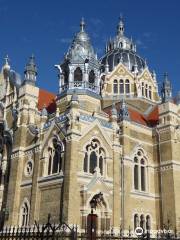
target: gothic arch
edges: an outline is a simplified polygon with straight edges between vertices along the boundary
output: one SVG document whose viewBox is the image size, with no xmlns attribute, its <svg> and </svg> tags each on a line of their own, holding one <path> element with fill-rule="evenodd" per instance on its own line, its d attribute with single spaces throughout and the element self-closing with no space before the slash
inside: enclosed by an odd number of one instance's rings
<svg viewBox="0 0 180 240">
<path fill-rule="evenodd" d="M 63 143 L 58 135 L 54 135 L 49 139 L 48 143 L 45 148 L 43 154 L 44 158 L 43 171 L 43 176 L 45 176 L 59 173 L 63 170 L 64 166 L 64 152 L 65 150 L 64 143 Z"/>
<path fill-rule="evenodd" d="M 106 155 L 105 151 L 100 142 L 97 138 L 94 137 L 92 140 L 85 145 L 84 154 L 83 169 L 84 173 L 94 174 L 97 171 L 99 171 L 102 176 L 106 176 L 107 174 L 107 170 Z"/>
<path fill-rule="evenodd" d="M 28 199 L 26 198 L 25 197 L 20 207 L 19 223 L 20 226 L 27 226 L 29 225 L 30 213 L 30 204 Z"/>
</svg>

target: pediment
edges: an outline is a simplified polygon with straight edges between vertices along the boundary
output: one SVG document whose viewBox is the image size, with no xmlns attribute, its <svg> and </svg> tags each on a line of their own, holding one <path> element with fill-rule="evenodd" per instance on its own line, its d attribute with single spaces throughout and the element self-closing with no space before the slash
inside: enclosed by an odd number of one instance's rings
<svg viewBox="0 0 180 240">
<path fill-rule="evenodd" d="M 83 133 L 79 140 L 83 141 L 83 138 L 87 138 L 87 135 L 89 135 L 88 139 L 92 138 L 92 136 L 95 137 L 102 139 L 104 143 L 105 142 L 106 143 L 108 147 L 112 148 L 112 141 L 111 141 L 109 136 L 106 132 L 101 125 L 100 121 L 97 118 L 95 121 L 88 125 L 88 127 L 86 127 L 83 131 Z"/>
<path fill-rule="evenodd" d="M 132 78 L 134 77 L 132 73 L 121 63 L 119 63 L 114 69 L 111 73 L 106 76 L 106 79 L 109 80 L 112 78 L 116 78 L 115 77 L 119 78 L 121 76 Z"/>
<path fill-rule="evenodd" d="M 49 129 L 45 132 L 44 133 L 44 137 L 41 145 L 42 149 L 42 152 L 47 145 L 49 141 L 53 136 L 57 135 L 61 140 L 65 138 L 65 134 L 62 128 L 60 128 L 58 124 L 54 121 L 53 121 Z"/>
</svg>

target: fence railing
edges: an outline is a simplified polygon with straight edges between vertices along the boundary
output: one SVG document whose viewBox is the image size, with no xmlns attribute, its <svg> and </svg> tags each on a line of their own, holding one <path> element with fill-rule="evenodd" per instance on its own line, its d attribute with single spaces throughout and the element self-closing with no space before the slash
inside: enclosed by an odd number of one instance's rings
<svg viewBox="0 0 180 240">
<path fill-rule="evenodd" d="M 130 228 L 126 234 L 120 228 L 118 232 L 111 228 L 110 231 L 103 231 L 95 233 L 87 231 L 83 233 L 78 231 L 77 225 L 70 226 L 65 223 L 54 224 L 50 222 L 50 216 L 49 214 L 47 223 L 42 225 L 35 222 L 34 226 L 18 227 L 19 226 L 14 227 L 10 226 L 8 227 L 4 227 L 0 232 L 0 239 L 7 240 L 45 240 L 43 239 L 50 240 L 59 240 L 63 239 L 70 240 L 83 240 L 87 239 L 92 240 L 100 239 L 109 240 L 113 239 L 122 240 L 132 240 L 137 239 L 139 240 L 144 239 L 151 240 L 155 239 L 164 240 L 180 240 L 180 235 L 176 231 L 172 231 L 166 230 L 158 231 L 157 234 L 152 236 L 150 231 L 143 232 L 141 236 L 134 235 L 134 233 Z"/>
</svg>

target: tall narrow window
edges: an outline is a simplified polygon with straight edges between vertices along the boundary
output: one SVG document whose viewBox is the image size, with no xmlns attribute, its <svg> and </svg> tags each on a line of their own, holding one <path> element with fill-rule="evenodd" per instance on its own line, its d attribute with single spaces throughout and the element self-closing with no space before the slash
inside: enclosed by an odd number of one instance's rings
<svg viewBox="0 0 180 240">
<path fill-rule="evenodd" d="M 77 67 L 75 71 L 74 72 L 74 81 L 81 82 L 82 80 L 82 71 L 80 67 Z"/>
<path fill-rule="evenodd" d="M 141 215 L 140 218 L 140 227 L 145 230 L 145 222 L 144 215 Z"/>
<path fill-rule="evenodd" d="M 124 82 L 121 78 L 120 83 L 119 90 L 120 94 L 124 94 Z"/>
<path fill-rule="evenodd" d="M 146 161 L 147 163 L 145 155 L 144 157 L 144 152 L 142 150 L 138 150 L 136 154 L 135 153 L 134 162 L 134 188 L 135 190 L 146 191 L 146 172 L 147 170 Z"/>
<path fill-rule="evenodd" d="M 52 142 L 52 146 L 48 148 L 49 155 L 48 170 L 48 175 L 54 174 L 60 172 L 61 169 L 62 171 L 62 147 L 60 143 L 55 137 Z"/>
<path fill-rule="evenodd" d="M 139 180 L 138 182 L 139 176 L 139 174 L 138 167 L 139 169 L 138 164 L 138 160 L 136 156 L 134 159 L 135 164 L 134 167 L 134 187 L 137 191 L 139 187 Z"/>
<path fill-rule="evenodd" d="M 93 150 L 90 155 L 90 173 L 94 173 L 95 169 L 97 166 L 97 156 L 95 152 Z"/>
<path fill-rule="evenodd" d="M 152 99 L 152 89 L 150 85 L 149 88 L 149 98 Z"/>
<path fill-rule="evenodd" d="M 125 84 L 125 88 L 126 94 L 129 94 L 130 92 L 130 83 L 128 79 L 126 79 Z"/>
<path fill-rule="evenodd" d="M 142 96 L 144 96 L 144 83 L 142 81 Z"/>
<path fill-rule="evenodd" d="M 84 164 L 83 168 L 84 172 L 90 173 L 93 174 L 96 170 L 99 171 L 103 176 L 105 173 L 105 152 L 103 148 L 100 145 L 99 141 L 95 139 L 93 139 L 90 144 L 89 143 L 86 147 L 86 150 L 84 158 Z"/>
<path fill-rule="evenodd" d="M 95 74 L 93 70 L 91 70 L 89 74 L 89 82 L 90 84 L 94 84 L 95 82 Z"/>
<path fill-rule="evenodd" d="M 146 83 L 145 88 L 145 97 L 148 98 L 148 85 Z"/>
<path fill-rule="evenodd" d="M 117 94 L 118 92 L 118 81 L 116 80 L 114 80 L 113 86 L 113 90 L 114 94 Z"/>
<path fill-rule="evenodd" d="M 20 225 L 23 226 L 27 226 L 29 223 L 29 218 L 30 210 L 29 203 L 26 201 L 25 200 L 21 208 L 20 217 Z"/>
<path fill-rule="evenodd" d="M 151 229 L 151 220 L 149 215 L 147 215 L 146 218 L 146 229 L 149 230 Z"/>
<path fill-rule="evenodd" d="M 138 214 L 135 214 L 134 217 L 134 229 L 137 229 L 135 228 L 139 227 L 139 219 Z"/>
<path fill-rule="evenodd" d="M 141 190 L 144 191 L 145 191 L 145 170 L 144 159 L 141 159 Z"/>
</svg>

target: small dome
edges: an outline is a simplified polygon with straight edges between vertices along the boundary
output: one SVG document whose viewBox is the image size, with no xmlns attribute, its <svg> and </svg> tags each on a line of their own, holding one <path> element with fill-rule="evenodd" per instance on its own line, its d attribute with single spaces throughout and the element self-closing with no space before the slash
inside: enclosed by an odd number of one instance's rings
<svg viewBox="0 0 180 240">
<path fill-rule="evenodd" d="M 80 25 L 80 32 L 79 32 L 76 34 L 72 43 L 65 58 L 71 62 L 84 62 L 86 58 L 89 59 L 93 59 L 97 60 L 97 57 L 91 44 L 90 39 L 88 35 L 85 31 L 84 29 L 85 27 L 85 23 L 83 19 L 82 18 Z"/>
<path fill-rule="evenodd" d="M 122 19 L 122 17 L 117 27 L 117 34 L 112 41 L 110 39 L 106 46 L 106 51 L 105 55 L 101 58 L 101 63 L 104 65 L 109 65 L 109 71 L 112 71 L 116 65 L 117 66 L 120 62 L 122 63 L 130 70 L 128 71 L 133 71 L 136 69 L 140 72 L 146 67 L 146 63 L 136 52 L 136 46 L 133 42 L 132 39 L 128 39 L 124 34 L 124 23 Z"/>
</svg>

